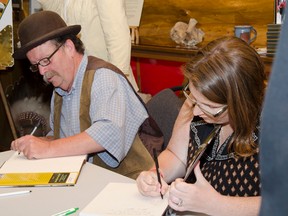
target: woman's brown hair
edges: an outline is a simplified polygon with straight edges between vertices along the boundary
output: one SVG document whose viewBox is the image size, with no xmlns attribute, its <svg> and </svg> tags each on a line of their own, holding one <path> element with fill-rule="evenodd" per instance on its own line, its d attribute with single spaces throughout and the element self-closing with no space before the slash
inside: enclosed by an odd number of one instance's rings
<svg viewBox="0 0 288 216">
<path fill-rule="evenodd" d="M 250 46 L 245 42 L 238 38 L 234 37 L 224 37 L 215 40 L 209 43 L 194 56 L 191 59 L 183 68 L 183 72 L 196 89 L 208 99 L 216 103 L 224 104 L 228 104 L 228 112 L 230 123 L 234 130 L 234 134 L 228 149 L 232 148 L 236 155 L 245 157 L 251 155 L 256 151 L 257 147 L 254 142 L 252 134 L 259 122 L 259 117 L 261 113 L 265 87 L 264 80 L 265 80 L 264 65 L 258 53 Z"/>
</svg>

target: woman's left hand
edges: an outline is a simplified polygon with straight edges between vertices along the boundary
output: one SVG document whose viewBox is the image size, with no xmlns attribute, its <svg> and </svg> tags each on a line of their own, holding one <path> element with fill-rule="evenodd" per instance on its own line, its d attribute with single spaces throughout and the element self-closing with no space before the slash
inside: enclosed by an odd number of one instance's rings
<svg viewBox="0 0 288 216">
<path fill-rule="evenodd" d="M 184 182 L 183 179 L 176 179 L 171 185 L 169 195 L 169 206 L 177 211 L 186 211 L 199 212 L 209 214 L 211 207 L 213 210 L 213 205 L 217 205 L 217 199 L 221 197 L 221 196 L 209 183 L 204 177 L 200 169 L 200 163 L 193 169 L 196 177 L 196 183 L 192 184 Z"/>
</svg>

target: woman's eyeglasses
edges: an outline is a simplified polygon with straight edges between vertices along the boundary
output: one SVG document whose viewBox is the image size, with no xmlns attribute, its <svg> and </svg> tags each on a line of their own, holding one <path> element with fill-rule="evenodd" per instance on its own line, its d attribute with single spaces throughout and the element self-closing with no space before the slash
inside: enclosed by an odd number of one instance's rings
<svg viewBox="0 0 288 216">
<path fill-rule="evenodd" d="M 195 107 L 197 105 L 202 112 L 206 114 L 206 115 L 210 117 L 215 118 L 219 116 L 226 111 L 227 107 L 227 105 L 225 105 L 217 111 L 213 112 L 215 111 L 212 109 L 217 109 L 215 108 L 209 108 L 207 105 L 207 108 L 204 108 L 203 105 L 200 104 L 195 100 L 189 96 L 190 94 L 189 86 L 188 84 L 184 87 L 183 92 L 183 93 L 187 99 L 188 98 L 192 103 L 192 106 Z M 206 110 L 208 109 L 212 110 L 211 111 Z"/>
</svg>

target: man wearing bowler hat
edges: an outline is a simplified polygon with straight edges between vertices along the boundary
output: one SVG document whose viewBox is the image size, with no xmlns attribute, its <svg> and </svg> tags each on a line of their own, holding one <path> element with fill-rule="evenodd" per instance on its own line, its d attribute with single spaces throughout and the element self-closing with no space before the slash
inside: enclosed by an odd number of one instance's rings
<svg viewBox="0 0 288 216">
<path fill-rule="evenodd" d="M 87 56 L 84 52 L 84 47 L 82 42 L 77 36 L 81 28 L 80 25 L 67 26 L 59 15 L 50 11 L 42 11 L 33 14 L 24 19 L 19 25 L 18 34 L 21 46 L 13 55 L 16 59 L 28 58 L 31 64 L 30 68 L 33 73 L 39 71 L 45 81 L 52 84 L 55 88 L 51 101 L 50 126 L 51 130 L 46 137 L 39 138 L 29 135 L 18 138 L 11 143 L 11 149 L 21 152 L 29 159 L 34 159 L 86 154 L 90 156 L 94 163 L 135 179 L 140 171 L 151 167 L 153 162 L 148 152 L 139 139 L 137 133 L 141 125 L 148 116 L 146 109 L 129 83 L 118 68 L 98 58 Z"/>
</svg>

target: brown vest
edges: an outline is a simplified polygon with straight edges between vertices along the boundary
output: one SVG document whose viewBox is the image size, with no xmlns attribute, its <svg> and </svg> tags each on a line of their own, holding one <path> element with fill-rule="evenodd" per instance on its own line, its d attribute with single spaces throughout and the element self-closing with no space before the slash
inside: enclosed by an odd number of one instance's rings
<svg viewBox="0 0 288 216">
<path fill-rule="evenodd" d="M 137 134 L 131 147 L 126 156 L 120 163 L 118 167 L 113 168 L 105 164 L 100 157 L 96 154 L 93 155 L 93 163 L 102 167 L 126 176 L 132 178 L 136 179 L 141 171 L 150 169 L 153 165 L 153 160 L 150 154 L 145 147 Z M 126 77 L 118 68 L 111 64 L 95 57 L 88 56 L 88 63 L 85 74 L 83 79 L 80 102 L 80 128 L 81 132 L 91 126 L 91 122 L 89 114 L 91 90 L 92 84 L 94 79 L 94 75 L 97 69 L 102 68 L 107 68 L 125 77 L 137 96 L 143 104 L 145 106 L 143 101 L 135 91 Z M 55 92 L 54 109 L 54 135 L 55 139 L 60 137 L 60 118 L 62 103 L 62 97 Z"/>
</svg>

